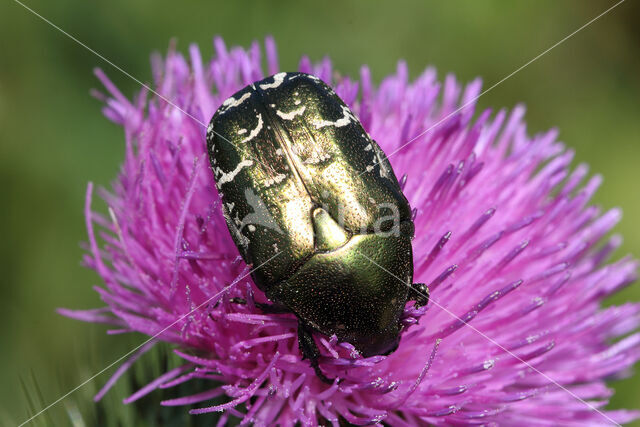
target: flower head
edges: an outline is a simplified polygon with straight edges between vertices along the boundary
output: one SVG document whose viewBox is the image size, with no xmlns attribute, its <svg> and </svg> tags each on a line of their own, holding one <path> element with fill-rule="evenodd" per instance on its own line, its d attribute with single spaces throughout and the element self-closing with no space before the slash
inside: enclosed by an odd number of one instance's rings
<svg viewBox="0 0 640 427">
<path fill-rule="evenodd" d="M 228 50 L 221 39 L 215 39 L 215 58 L 204 63 L 197 46 L 190 46 L 188 58 L 171 49 L 166 57 L 153 56 L 153 93 L 146 88 L 131 102 L 98 70 L 98 76 L 110 94 L 102 97 L 105 115 L 125 130 L 126 152 L 122 169 L 111 190 L 99 191 L 109 207 L 110 217 L 91 210 L 92 186 L 88 187 L 86 213 L 90 247 L 84 262 L 101 276 L 105 285 L 98 290 L 107 307 L 88 311 L 61 310 L 70 317 L 114 325 L 121 331 L 142 333 L 154 338 L 138 350 L 107 383 L 97 398 L 139 357 L 157 341 L 172 342 L 185 364 L 162 375 L 124 401 L 131 402 L 160 387 L 169 387 L 197 378 L 210 380 L 210 387 L 192 396 L 177 396 L 163 405 L 195 405 L 192 413 L 219 411 L 259 425 L 349 421 L 358 424 L 382 421 L 394 425 L 482 423 L 559 425 L 625 422 L 637 416 L 636 412 L 603 410 L 611 391 L 603 380 L 623 373 L 640 357 L 639 304 L 630 304 L 601 309 L 602 300 L 635 280 L 636 260 L 626 258 L 610 264 L 605 261 L 621 242 L 618 236 L 602 241 L 621 216 L 617 209 L 602 213 L 588 202 L 600 183 L 599 176 L 587 180 L 587 166 L 569 167 L 574 154 L 557 141 L 555 130 L 528 137 L 521 106 L 509 113 L 484 111 L 474 118 L 474 102 L 480 91 L 480 80 L 462 87 L 451 75 L 441 84 L 431 68 L 411 82 L 404 62 L 376 88 L 364 66 L 359 81 L 334 75 L 329 59 L 315 65 L 305 56 L 298 70 L 318 76 L 335 89 L 387 155 L 415 212 L 416 237 L 413 242 L 416 281 L 428 283 L 432 301 L 422 310 L 407 304 L 400 347 L 390 355 L 363 358 L 348 344 L 317 335 L 323 372 L 343 380 L 329 385 L 319 380 L 299 352 L 294 314 L 265 314 L 253 304 L 267 300 L 252 282 L 227 229 L 206 154 L 206 123 L 226 98 L 244 86 L 264 77 L 259 45 Z M 274 42 L 266 39 L 266 73 L 278 72 Z M 208 402 L 219 395 L 228 395 L 228 403 L 216 406 Z"/>
</svg>

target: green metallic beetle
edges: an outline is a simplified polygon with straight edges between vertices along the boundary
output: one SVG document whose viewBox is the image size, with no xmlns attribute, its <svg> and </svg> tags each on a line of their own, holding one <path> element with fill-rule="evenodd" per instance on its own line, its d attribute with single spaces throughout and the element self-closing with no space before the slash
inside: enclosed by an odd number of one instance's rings
<svg viewBox="0 0 640 427">
<path fill-rule="evenodd" d="M 401 327 L 400 317 L 408 300 L 415 300 L 417 306 L 428 303 L 428 291 L 425 284 L 413 284 L 412 241 L 414 230 L 410 206 L 384 153 L 367 134 L 355 116 L 333 90 L 316 77 L 301 73 L 279 73 L 244 88 L 225 101 L 212 118 L 207 130 L 207 147 L 217 188 L 223 203 L 223 212 L 232 236 L 245 262 L 255 268 L 252 275 L 256 284 L 274 304 L 262 309 L 294 313 L 299 320 L 298 336 L 301 353 L 309 359 L 319 378 L 328 381 L 318 366 L 319 352 L 312 337 L 313 330 L 351 343 L 364 356 L 388 354 L 397 349 Z"/>
</svg>

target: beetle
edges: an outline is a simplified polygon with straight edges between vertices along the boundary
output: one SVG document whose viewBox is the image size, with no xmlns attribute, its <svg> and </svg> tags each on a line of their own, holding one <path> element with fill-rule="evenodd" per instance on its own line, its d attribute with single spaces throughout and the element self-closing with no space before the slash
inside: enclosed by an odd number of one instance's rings
<svg viewBox="0 0 640 427">
<path fill-rule="evenodd" d="M 207 129 L 207 150 L 227 226 L 244 261 L 255 268 L 251 275 L 257 286 L 273 304 L 260 306 L 266 311 L 294 313 L 298 320 L 298 342 L 303 359 L 309 359 L 319 379 L 330 381 L 318 366 L 319 351 L 311 334 L 317 332 L 349 342 L 365 357 L 393 352 L 398 346 L 401 327 L 400 317 L 407 302 L 414 300 L 417 307 L 428 303 L 428 288 L 423 284 L 413 284 L 412 240 L 414 232 L 411 209 L 387 158 L 376 142 L 371 139 L 349 108 L 331 88 L 315 76 L 296 72 L 282 72 L 248 85 L 226 100 L 213 116 Z"/>
</svg>

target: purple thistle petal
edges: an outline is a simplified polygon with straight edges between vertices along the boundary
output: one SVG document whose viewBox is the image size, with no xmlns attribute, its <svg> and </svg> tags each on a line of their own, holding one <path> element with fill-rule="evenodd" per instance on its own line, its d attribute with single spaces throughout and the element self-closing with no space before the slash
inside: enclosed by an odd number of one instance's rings
<svg viewBox="0 0 640 427">
<path fill-rule="evenodd" d="M 161 402 L 162 406 L 180 406 L 193 404 L 212 399 L 223 394 L 224 394 L 224 390 L 217 388 L 213 389 L 189 396 L 168 400 Z"/>
<path fill-rule="evenodd" d="M 106 393 L 115 383 L 133 364 L 137 359 L 152 348 L 156 343 L 156 341 L 149 341 L 143 345 L 128 358 L 116 371 L 105 384 L 101 389 L 94 397 L 94 401 L 99 401 Z"/>
<path fill-rule="evenodd" d="M 128 397 L 122 401 L 126 404 L 131 403 L 145 396 L 154 390 L 156 390 L 160 385 L 168 380 L 172 379 L 185 371 L 190 368 L 187 364 L 173 369 L 160 376 Z"/>
<path fill-rule="evenodd" d="M 251 398 L 260 385 L 264 382 L 273 368 L 278 358 L 278 352 L 273 357 L 273 358 L 270 364 L 265 368 L 264 372 L 255 379 L 250 386 L 243 390 L 239 397 L 232 401 L 225 404 L 203 408 L 195 409 L 191 410 L 190 413 L 195 414 L 199 414 L 211 412 L 220 412 L 244 402 Z"/>
<path fill-rule="evenodd" d="M 121 320 L 110 315 L 104 315 L 104 313 L 111 314 L 111 311 L 106 307 L 102 308 L 85 310 L 72 310 L 61 308 L 56 311 L 63 316 L 86 322 L 101 323 L 119 326 L 124 325 Z"/>
</svg>

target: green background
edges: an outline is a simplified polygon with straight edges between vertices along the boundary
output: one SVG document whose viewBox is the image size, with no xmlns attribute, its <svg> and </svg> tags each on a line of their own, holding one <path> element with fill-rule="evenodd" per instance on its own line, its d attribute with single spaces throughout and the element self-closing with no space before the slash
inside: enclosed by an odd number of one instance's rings
<svg viewBox="0 0 640 427">
<path fill-rule="evenodd" d="M 82 251 L 78 243 L 86 238 L 83 215 L 83 201 L 87 180 L 106 186 L 116 174 L 123 156 L 123 131 L 101 116 L 100 103 L 89 96 L 89 89 L 100 86 L 91 69 L 100 65 L 128 97 L 139 89 L 137 84 L 11 0 L 0 4 L 0 349 L 0 425 L 13 425 L 25 420 L 32 409 L 52 401 L 123 354 L 143 338 L 106 337 L 103 326 L 75 322 L 55 314 L 55 307 L 86 308 L 102 305 L 91 286 L 100 283 L 97 275 L 79 266 Z M 335 2 L 237 2 L 116 1 L 24 0 L 28 6 L 143 81 L 150 81 L 149 54 L 155 50 L 164 52 L 171 38 L 176 38 L 183 53 L 190 42 L 197 42 L 206 58 L 212 53 L 212 36 L 221 34 L 228 45 L 246 45 L 271 33 L 278 44 L 281 68 L 294 70 L 302 53 L 317 61 L 328 54 L 339 71 L 357 77 L 360 64 L 369 63 L 375 81 L 394 71 L 399 58 L 407 60 L 413 77 L 429 65 L 436 66 L 441 76 L 452 71 L 464 82 L 480 75 L 489 87 L 614 4 L 610 1 L 571 1 Z M 479 99 L 482 107 L 512 107 L 521 101 L 528 106 L 527 119 L 531 134 L 558 125 L 561 139 L 577 151 L 576 160 L 590 163 L 592 171 L 603 173 L 605 180 L 594 201 L 606 208 L 621 206 L 626 214 L 617 229 L 626 239 L 617 257 L 630 253 L 640 257 L 640 199 L 639 195 L 640 121 L 640 3 L 629 0 Z M 90 396 L 108 377 L 110 370 L 49 411 L 42 423 L 71 425 L 66 411 L 91 411 Z M 612 383 L 618 389 L 610 407 L 640 407 L 640 376 Z M 640 286 L 633 285 L 610 301 L 640 300 Z M 114 410 L 131 411 L 120 408 L 123 386 L 108 396 Z"/>
</svg>

